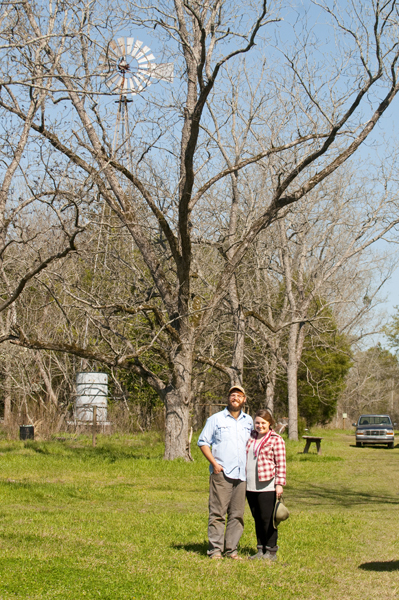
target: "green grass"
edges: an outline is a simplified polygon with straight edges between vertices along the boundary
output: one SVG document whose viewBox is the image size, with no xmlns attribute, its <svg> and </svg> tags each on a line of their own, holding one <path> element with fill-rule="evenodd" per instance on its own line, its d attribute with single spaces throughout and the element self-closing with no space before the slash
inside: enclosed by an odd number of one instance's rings
<svg viewBox="0 0 399 600">
<path fill-rule="evenodd" d="M 323 431 L 322 456 L 316 455 L 313 447 L 308 455 L 302 454 L 304 442 L 287 442 L 288 482 L 284 498 L 291 514 L 289 520 L 280 525 L 279 562 L 271 565 L 260 561 L 210 561 L 206 555 L 208 473 L 207 462 L 193 444 L 194 463 L 162 461 L 162 444 L 156 435 L 99 437 L 97 448 L 91 448 L 91 439 L 83 437 L 51 442 L 0 442 L 0 599 L 88 599 L 121 600 L 150 599 L 172 600 L 313 599 L 374 599 L 399 598 L 399 449 L 357 448 L 348 432 Z M 254 526 L 247 508 L 244 534 L 241 540 L 240 554 L 245 558 L 255 550 Z"/>
</svg>

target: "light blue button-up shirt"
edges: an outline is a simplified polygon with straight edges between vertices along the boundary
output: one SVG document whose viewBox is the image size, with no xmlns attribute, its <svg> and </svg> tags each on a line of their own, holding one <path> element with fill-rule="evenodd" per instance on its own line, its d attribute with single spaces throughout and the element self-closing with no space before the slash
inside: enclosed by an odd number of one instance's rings
<svg viewBox="0 0 399 600">
<path fill-rule="evenodd" d="M 253 419 L 242 411 L 236 420 L 230 413 L 226 407 L 224 410 L 213 415 L 208 419 L 198 441 L 198 446 L 206 445 L 212 448 L 212 454 L 216 460 L 223 468 L 225 475 L 230 478 L 235 479 L 246 480 L 246 444 L 251 432 L 253 428 Z M 210 472 L 213 473 L 213 468 L 210 464 Z"/>
</svg>

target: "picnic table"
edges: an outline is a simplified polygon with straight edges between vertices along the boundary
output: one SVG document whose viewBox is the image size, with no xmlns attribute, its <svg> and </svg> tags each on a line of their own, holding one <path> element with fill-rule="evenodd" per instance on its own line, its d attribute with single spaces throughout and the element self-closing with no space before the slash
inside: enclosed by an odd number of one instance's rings
<svg viewBox="0 0 399 600">
<path fill-rule="evenodd" d="M 321 443 L 322 437 L 312 436 L 301 436 L 306 440 L 306 444 L 304 449 L 304 453 L 308 453 L 311 443 L 315 443 L 317 448 L 317 452 L 320 456 L 321 454 Z"/>
</svg>

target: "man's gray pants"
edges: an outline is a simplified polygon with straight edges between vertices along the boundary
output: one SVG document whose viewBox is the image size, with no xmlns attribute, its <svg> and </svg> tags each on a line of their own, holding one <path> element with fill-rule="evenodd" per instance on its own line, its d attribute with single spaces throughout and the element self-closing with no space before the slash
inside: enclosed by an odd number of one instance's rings
<svg viewBox="0 0 399 600">
<path fill-rule="evenodd" d="M 231 479 L 225 476 L 223 471 L 217 474 L 213 473 L 210 476 L 209 511 L 208 532 L 209 545 L 208 550 L 208 555 L 211 556 L 216 553 L 222 553 L 225 551 L 227 555 L 234 553 L 236 550 L 244 528 L 243 519 L 245 506 L 246 482 L 238 479 Z M 226 515 L 227 513 L 227 524 L 225 530 Z"/>
</svg>

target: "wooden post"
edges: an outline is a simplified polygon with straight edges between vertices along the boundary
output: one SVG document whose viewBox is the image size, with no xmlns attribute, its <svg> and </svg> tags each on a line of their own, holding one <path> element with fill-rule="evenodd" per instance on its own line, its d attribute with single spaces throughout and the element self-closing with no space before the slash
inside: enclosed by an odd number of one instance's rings
<svg viewBox="0 0 399 600">
<path fill-rule="evenodd" d="M 92 435 L 92 446 L 94 447 L 96 446 L 96 442 L 97 422 L 97 406 L 94 405 L 93 408 L 93 421 L 92 428 L 93 426 Z"/>
</svg>

